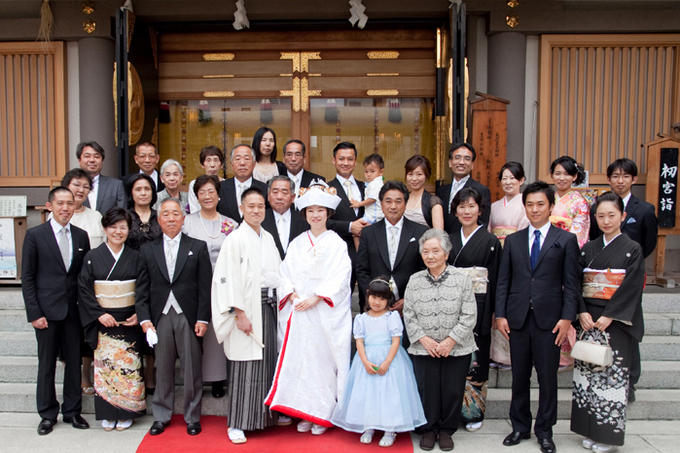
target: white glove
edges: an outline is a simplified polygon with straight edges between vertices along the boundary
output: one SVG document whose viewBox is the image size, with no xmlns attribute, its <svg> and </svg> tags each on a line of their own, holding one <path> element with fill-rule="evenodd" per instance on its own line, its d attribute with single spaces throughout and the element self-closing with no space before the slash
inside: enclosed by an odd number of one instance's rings
<svg viewBox="0 0 680 453">
<path fill-rule="evenodd" d="M 156 332 L 153 329 L 149 328 L 146 333 L 146 338 L 149 345 L 153 349 L 154 345 L 158 343 L 158 336 Z"/>
</svg>

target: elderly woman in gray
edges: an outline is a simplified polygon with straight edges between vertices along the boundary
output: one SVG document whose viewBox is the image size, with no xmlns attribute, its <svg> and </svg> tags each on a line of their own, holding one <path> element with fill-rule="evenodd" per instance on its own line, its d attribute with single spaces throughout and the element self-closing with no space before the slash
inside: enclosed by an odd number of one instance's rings
<svg viewBox="0 0 680 453">
<path fill-rule="evenodd" d="M 157 193 L 157 201 L 153 208 L 159 210 L 161 203 L 168 198 L 175 198 L 180 200 L 181 207 L 186 211 L 186 208 L 189 202 L 188 192 L 180 191 L 180 186 L 184 176 L 181 164 L 177 161 L 173 159 L 168 159 L 161 165 L 160 175 L 161 179 L 165 186 L 164 190 Z"/>
<path fill-rule="evenodd" d="M 417 430 L 423 435 L 419 446 L 424 450 L 433 450 L 438 437 L 440 450 L 451 451 L 454 445 L 451 435 L 459 428 L 466 378 L 470 365 L 472 353 L 477 350 L 473 333 L 476 321 L 476 304 L 470 276 L 447 264 L 447 259 L 452 246 L 448 234 L 439 229 L 429 229 L 419 240 L 420 252 L 427 269 L 412 275 L 406 288 L 404 298 L 404 323 L 411 341 L 408 351 L 413 361 L 415 375 L 426 418 L 428 423 Z"/>
</svg>

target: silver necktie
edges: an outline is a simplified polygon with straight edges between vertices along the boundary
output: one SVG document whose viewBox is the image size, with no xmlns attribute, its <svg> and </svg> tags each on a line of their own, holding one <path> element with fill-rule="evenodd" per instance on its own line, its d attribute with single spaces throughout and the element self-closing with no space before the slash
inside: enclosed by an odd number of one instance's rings
<svg viewBox="0 0 680 453">
<path fill-rule="evenodd" d="M 390 237 L 388 245 L 389 253 L 390 264 L 393 270 L 395 263 L 398 246 L 398 240 L 397 236 L 398 232 L 398 228 L 394 226 L 389 227 L 390 233 Z"/>
<path fill-rule="evenodd" d="M 58 244 L 60 251 L 66 270 L 70 269 L 70 260 L 69 241 L 67 235 L 67 230 L 65 227 L 60 230 L 59 235 L 59 239 Z"/>
<path fill-rule="evenodd" d="M 171 281 L 173 279 L 175 264 L 175 258 L 174 247 L 177 240 L 171 239 L 167 241 L 166 257 L 166 261 L 168 273 Z"/>
</svg>

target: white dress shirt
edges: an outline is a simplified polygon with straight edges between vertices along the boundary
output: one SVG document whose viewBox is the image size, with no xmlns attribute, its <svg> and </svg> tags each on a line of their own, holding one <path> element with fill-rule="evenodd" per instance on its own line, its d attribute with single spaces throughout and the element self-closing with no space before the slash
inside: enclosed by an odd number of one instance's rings
<svg viewBox="0 0 680 453">
<path fill-rule="evenodd" d="M 336 174 L 336 178 L 340 183 L 348 198 L 351 201 L 352 198 L 357 201 L 363 201 L 362 194 L 357 183 L 355 179 L 351 174 L 349 178 L 345 178 L 341 176 Z M 350 181 L 350 185 L 352 190 L 352 196 L 351 198 L 346 185 L 344 181 Z M 355 215 L 358 216 L 359 212 L 359 208 L 354 208 Z"/>
<path fill-rule="evenodd" d="M 295 184 L 295 197 L 297 198 L 301 184 L 304 172 L 304 169 L 301 169 L 298 173 L 297 175 L 293 175 L 290 171 L 287 171 L 287 175 Z"/>
<path fill-rule="evenodd" d="M 240 181 L 234 177 L 235 193 L 236 201 L 238 208 L 239 212 L 242 217 L 241 202 L 240 196 L 243 192 L 251 187 L 253 179 L 252 176 L 244 182 L 240 182 Z M 243 190 L 239 190 L 241 186 L 243 186 Z"/>
<path fill-rule="evenodd" d="M 551 225 L 549 221 L 539 229 L 540 233 L 540 245 L 542 249 L 542 247 Z M 531 257 L 531 251 L 535 237 L 535 233 L 536 229 L 531 224 L 528 229 L 529 239 L 529 254 Z"/>
<path fill-rule="evenodd" d="M 404 217 L 402 216 L 398 222 L 394 226 L 387 220 L 385 220 L 385 226 L 388 249 L 388 255 L 390 259 L 390 266 L 393 271 L 395 262 L 404 222 Z M 390 277 L 390 281 L 392 285 L 396 301 L 400 299 L 399 292 L 395 281 L 391 275 Z M 393 228 L 397 228 L 395 236 L 396 236 L 395 246 L 395 250 L 391 250 L 390 245 L 390 239 L 392 235 Z"/>
<path fill-rule="evenodd" d="M 448 206 L 448 212 L 451 213 L 451 205 L 455 196 L 465 185 L 470 178 L 470 174 L 457 181 L 454 176 L 451 185 L 451 189 L 449 201 Z"/>
<path fill-rule="evenodd" d="M 622 199 L 624 208 L 624 213 L 632 194 L 632 192 L 629 192 L 626 197 L 625 197 Z"/>
<path fill-rule="evenodd" d="M 159 184 L 158 183 L 158 174 L 157 170 L 154 169 L 153 173 L 150 175 L 147 174 L 147 176 L 150 176 L 153 180 L 154 181 L 156 190 L 158 191 Z M 143 172 L 140 168 L 139 173 L 142 174 L 142 173 L 145 174 L 147 173 Z"/>
<path fill-rule="evenodd" d="M 90 204 L 90 209 L 96 210 L 97 206 L 97 199 L 99 187 L 99 180 L 100 175 L 92 176 L 92 186 L 90 191 L 88 195 L 88 199 Z"/>
<path fill-rule="evenodd" d="M 273 210 L 277 230 L 282 247 L 285 253 L 287 250 L 289 244 L 289 240 L 291 224 L 291 209 L 288 209 L 284 214 L 280 214 L 276 211 Z"/>
<path fill-rule="evenodd" d="M 180 232 L 175 238 L 171 238 L 165 234 L 163 234 L 163 242 L 164 254 L 167 260 L 168 253 L 171 247 L 174 258 L 174 263 L 170 263 L 166 262 L 170 279 L 173 280 L 178 254 L 181 236 Z M 166 303 L 163 309 L 162 313 L 167 314 L 172 307 L 178 315 L 184 313 L 177 301 L 172 290 L 171 289 Z M 168 241 L 173 240 L 175 243 L 171 246 Z M 174 272 L 170 273 L 171 268 Z"/>
<path fill-rule="evenodd" d="M 62 227 L 54 218 L 50 219 L 50 224 L 53 230 L 53 231 L 57 245 L 59 245 L 59 239 L 60 232 L 62 228 L 66 228 L 67 232 L 66 235 L 68 240 L 69 246 L 69 266 L 67 266 L 67 271 L 73 259 L 73 242 L 72 235 L 70 229 L 71 224 L 67 222 L 66 227 Z"/>
</svg>

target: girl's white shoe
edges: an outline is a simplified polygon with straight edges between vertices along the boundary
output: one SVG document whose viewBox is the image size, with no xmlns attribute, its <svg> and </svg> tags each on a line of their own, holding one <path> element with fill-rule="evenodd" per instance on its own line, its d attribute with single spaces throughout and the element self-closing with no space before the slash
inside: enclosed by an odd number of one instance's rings
<svg viewBox="0 0 680 453">
<path fill-rule="evenodd" d="M 114 420 L 102 420 L 102 428 L 106 431 L 112 431 L 116 426 L 116 421 Z"/>
<path fill-rule="evenodd" d="M 235 444 L 239 444 L 244 443 L 247 441 L 246 437 L 243 431 L 239 429 L 233 428 L 228 428 L 228 436 L 231 442 Z"/>
<path fill-rule="evenodd" d="M 312 428 L 312 422 L 305 420 L 300 421 L 297 426 L 297 431 L 302 433 L 309 432 Z"/>
<path fill-rule="evenodd" d="M 374 431 L 373 429 L 367 429 L 362 435 L 359 441 L 363 444 L 369 444 L 371 443 L 373 439 Z"/>
<path fill-rule="evenodd" d="M 117 431 L 123 431 L 127 429 L 132 426 L 134 420 L 130 419 L 128 420 L 120 420 L 116 423 L 115 427 Z"/>
<path fill-rule="evenodd" d="M 591 450 L 593 446 L 596 442 L 593 440 L 589 438 L 586 438 L 582 440 L 582 446 L 584 449 Z"/>
<path fill-rule="evenodd" d="M 326 432 L 327 428 L 316 424 L 313 424 L 311 429 L 311 433 L 314 435 L 320 435 Z"/>
<path fill-rule="evenodd" d="M 618 450 L 617 446 L 605 444 L 595 443 L 592 447 L 592 451 L 595 452 L 602 453 L 609 452 L 613 452 Z"/>
<path fill-rule="evenodd" d="M 382 438 L 379 442 L 379 446 L 384 447 L 389 447 L 393 445 L 395 441 L 397 434 L 396 432 L 385 432 L 383 437 Z"/>
<path fill-rule="evenodd" d="M 483 422 L 476 422 L 474 423 L 467 423 L 465 427 L 466 431 L 471 432 L 475 432 L 482 428 L 483 424 Z"/>
</svg>

